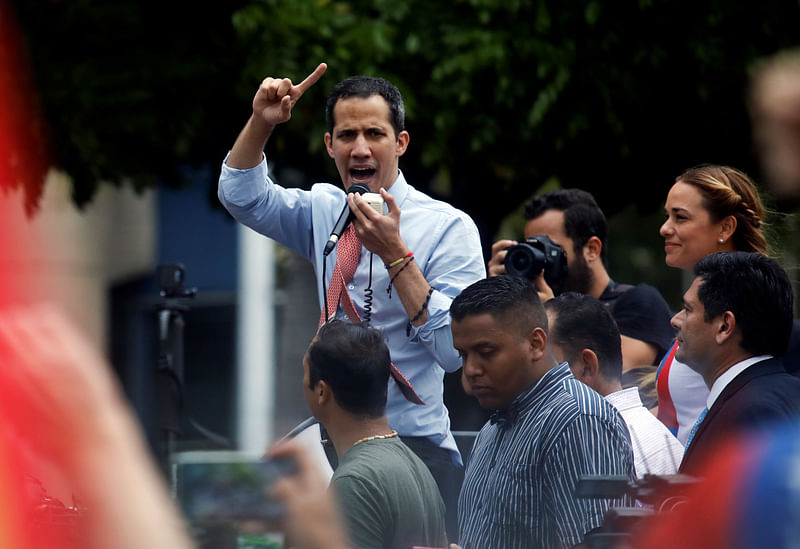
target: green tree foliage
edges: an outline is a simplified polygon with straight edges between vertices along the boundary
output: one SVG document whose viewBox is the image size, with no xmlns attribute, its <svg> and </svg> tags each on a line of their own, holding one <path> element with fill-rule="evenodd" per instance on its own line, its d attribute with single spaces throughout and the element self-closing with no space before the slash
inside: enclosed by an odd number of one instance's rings
<svg viewBox="0 0 800 549">
<path fill-rule="evenodd" d="M 84 0 L 21 0 L 16 3 L 17 17 L 26 39 L 28 58 L 44 113 L 52 165 L 68 173 L 73 180 L 73 199 L 79 207 L 89 202 L 101 183 L 128 184 L 141 188 L 160 183 L 171 185 L 184 184 L 178 166 L 220 160 L 235 135 L 233 115 L 223 109 L 237 104 L 235 84 L 240 75 L 242 59 L 231 25 L 231 14 L 241 3 L 156 2 Z M 37 201 L 43 181 L 27 182 L 29 193 Z"/>
<path fill-rule="evenodd" d="M 634 202 L 648 212 L 660 206 L 675 175 L 691 165 L 707 162 L 729 163 L 755 173 L 745 95 L 748 67 L 757 59 L 797 40 L 800 10 L 797 2 L 735 3 L 713 0 L 682 2 L 659 0 L 604 2 L 590 0 L 568 3 L 539 0 L 458 0 L 447 2 L 376 0 L 329 1 L 323 0 L 254 0 L 235 15 L 234 22 L 250 53 L 246 75 L 254 87 L 265 75 L 302 79 L 320 60 L 329 63 L 329 70 L 292 121 L 275 134 L 281 161 L 308 167 L 309 158 L 329 163 L 321 151 L 322 109 L 325 92 L 342 77 L 358 73 L 384 76 L 397 84 L 406 99 L 411 146 L 401 165 L 415 185 L 431 190 L 470 212 L 478 220 L 484 239 L 492 239 L 499 220 L 552 177 L 565 186 L 578 186 L 593 192 L 610 215 Z"/>
<path fill-rule="evenodd" d="M 797 41 L 800 11 L 798 1 L 771 0 L 755 3 L 702 0 L 687 2 L 660 0 L 555 2 L 546 0 L 348 0 L 244 0 L 206 3 L 79 0 L 20 0 L 17 5 L 47 122 L 53 164 L 72 175 L 76 204 L 90 200 L 100 181 L 146 186 L 158 182 L 179 183 L 178 164 L 218 163 L 249 114 L 250 100 L 260 80 L 269 75 L 301 79 L 321 61 L 329 63 L 329 72 L 301 101 L 291 121 L 275 133 L 269 151 L 282 167 L 301 170 L 310 177 L 337 177 L 322 145 L 324 97 L 337 80 L 354 73 L 382 75 L 396 83 L 405 96 L 412 142 L 401 166 L 415 185 L 447 199 L 476 217 L 484 239 L 492 239 L 500 219 L 549 180 L 593 191 L 609 215 L 633 203 L 648 212 L 659 207 L 674 176 L 690 165 L 705 162 L 729 163 L 757 175 L 744 96 L 748 68 L 754 60 Z"/>
</svg>

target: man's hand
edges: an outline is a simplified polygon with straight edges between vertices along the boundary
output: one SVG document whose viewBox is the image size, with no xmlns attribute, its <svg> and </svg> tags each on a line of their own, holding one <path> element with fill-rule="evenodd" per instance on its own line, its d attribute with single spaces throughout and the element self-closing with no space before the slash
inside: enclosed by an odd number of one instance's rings
<svg viewBox="0 0 800 549">
<path fill-rule="evenodd" d="M 296 464 L 296 473 L 279 479 L 268 495 L 283 502 L 288 510 L 285 522 L 286 533 L 293 543 L 296 549 L 316 549 L 320 548 L 341 549 L 348 547 L 343 521 L 338 512 L 334 501 L 328 489 L 328 484 L 314 467 L 308 455 L 298 441 L 282 441 L 268 451 L 268 456 L 275 458 L 289 458 Z"/>
<path fill-rule="evenodd" d="M 291 118 L 291 110 L 307 89 L 316 83 L 327 69 L 326 63 L 320 63 L 314 71 L 299 84 L 293 85 L 291 80 L 287 78 L 277 79 L 269 77 L 263 80 L 253 100 L 253 112 L 255 116 L 259 117 L 266 123 L 271 126 L 286 122 Z"/>
<path fill-rule="evenodd" d="M 294 106 L 307 89 L 317 82 L 327 69 L 326 63 L 320 63 L 316 69 L 304 80 L 299 84 L 294 86 L 288 78 L 279 79 L 267 78 L 263 80 L 253 100 L 253 113 L 234 144 L 228 157 L 226 163 L 229 167 L 237 169 L 249 169 L 259 165 L 262 160 L 264 148 L 276 125 L 288 121 L 291 117 L 291 112 Z"/>
<path fill-rule="evenodd" d="M 11 452 L 24 460 L 30 449 L 39 462 L 49 464 L 45 474 L 62 480 L 90 511 L 80 521 L 76 546 L 93 548 L 140 549 L 159 547 L 190 549 L 193 545 L 159 475 L 154 467 L 137 422 L 125 401 L 111 369 L 97 349 L 59 310 L 48 304 L 0 311 L 0 403 L 4 429 L 16 443 Z M 56 532 L 52 525 L 40 524 L 34 513 L 26 526 L 50 536 Z"/>
<path fill-rule="evenodd" d="M 385 189 L 381 188 L 380 192 L 389 211 L 386 215 L 379 214 L 359 195 L 355 193 L 348 194 L 348 204 L 355 217 L 353 222 L 356 233 L 367 250 L 380 256 L 386 264 L 404 256 L 409 251 L 399 232 L 399 224 L 401 211 L 394 198 Z"/>
<path fill-rule="evenodd" d="M 508 248 L 519 243 L 517 241 L 509 240 L 499 240 L 492 245 L 492 256 L 488 264 L 488 276 L 497 276 L 507 274 L 504 263 Z M 544 269 L 532 280 L 536 287 L 540 300 L 544 303 L 554 297 L 554 292 L 547 283 L 544 278 Z"/>
<path fill-rule="evenodd" d="M 5 402 L 13 404 L 12 417 L 20 422 L 14 425 L 23 432 L 34 432 L 38 435 L 30 439 L 45 450 L 63 456 L 97 440 L 100 427 L 107 424 L 111 413 L 122 409 L 123 403 L 118 386 L 102 356 L 62 313 L 52 305 L 37 305 L 24 308 L 0 311 L 0 356 L 3 366 L 0 370 L 0 395 Z"/>
<path fill-rule="evenodd" d="M 380 193 L 388 208 L 388 214 L 382 215 L 373 210 L 359 194 L 348 194 L 348 203 L 355 216 L 353 223 L 356 232 L 362 243 L 370 252 L 379 255 L 385 266 L 401 258 L 405 258 L 410 251 L 401 236 L 399 230 L 401 211 L 395 200 L 385 189 L 381 188 Z M 391 286 L 399 297 L 413 326 L 421 326 L 428 321 L 427 304 L 433 287 L 429 284 L 419 266 L 412 257 L 386 271 L 392 281 Z"/>
<path fill-rule="evenodd" d="M 534 281 L 539 297 L 542 303 L 554 298 L 554 293 L 550 286 L 546 283 L 544 276 L 544 268 L 536 277 Z"/>
<path fill-rule="evenodd" d="M 488 275 L 489 277 L 507 274 L 506 273 L 504 262 L 508 247 L 518 244 L 518 241 L 508 240 L 499 240 L 492 245 L 492 256 L 488 264 Z"/>
</svg>

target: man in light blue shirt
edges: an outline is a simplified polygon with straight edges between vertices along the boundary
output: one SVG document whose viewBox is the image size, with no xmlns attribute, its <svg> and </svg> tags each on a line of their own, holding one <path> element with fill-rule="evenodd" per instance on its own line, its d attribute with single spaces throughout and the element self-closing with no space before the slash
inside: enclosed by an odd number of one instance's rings
<svg viewBox="0 0 800 549">
<path fill-rule="evenodd" d="M 380 78 L 352 77 L 338 83 L 328 98 L 326 112 L 329 131 L 324 136 L 327 152 L 334 160 L 346 191 L 355 183 L 362 183 L 383 197 L 388 213 L 380 216 L 357 194 L 346 195 L 339 187 L 325 183 L 314 184 L 310 191 L 282 188 L 270 180 L 263 150 L 276 125 L 288 121 L 296 101 L 325 73 L 326 65 L 322 64 L 297 86 L 287 79 L 265 78 L 254 98 L 252 115 L 223 164 L 218 193 L 222 203 L 238 221 L 300 253 L 312 262 L 317 276 L 317 290 L 321 305 L 336 263 L 336 252 L 324 259 L 322 251 L 346 200 L 355 216 L 353 227 L 363 246 L 358 265 L 347 289 L 358 316 L 383 331 L 394 363 L 426 404 L 420 406 L 407 400 L 394 382 L 389 385 L 387 412 L 390 424 L 427 464 L 440 484 L 461 464 L 442 397 L 444 372 L 456 371 L 462 363 L 453 346 L 449 313 L 450 304 L 464 287 L 486 276 L 477 228 L 468 215 L 411 187 L 399 170 L 398 161 L 410 142 L 404 127 L 404 108 L 399 91 L 390 83 Z M 453 500 L 447 489 L 442 489 L 446 504 Z M 340 307 L 335 316 L 345 317 Z"/>
</svg>

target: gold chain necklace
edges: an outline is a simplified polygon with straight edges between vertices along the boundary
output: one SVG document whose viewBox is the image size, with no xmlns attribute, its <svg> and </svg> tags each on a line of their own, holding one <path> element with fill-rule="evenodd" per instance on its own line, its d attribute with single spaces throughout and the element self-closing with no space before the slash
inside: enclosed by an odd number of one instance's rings
<svg viewBox="0 0 800 549">
<path fill-rule="evenodd" d="M 399 436 L 396 430 L 392 430 L 390 433 L 386 434 L 370 436 L 362 438 L 356 441 L 353 445 L 354 446 L 366 441 L 387 439 Z"/>
</svg>

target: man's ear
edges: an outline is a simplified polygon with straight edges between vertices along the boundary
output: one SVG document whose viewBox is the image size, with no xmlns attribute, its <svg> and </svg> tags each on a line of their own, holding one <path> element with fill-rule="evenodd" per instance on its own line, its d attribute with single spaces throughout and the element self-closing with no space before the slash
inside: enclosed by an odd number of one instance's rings
<svg viewBox="0 0 800 549">
<path fill-rule="evenodd" d="M 407 131 L 403 130 L 397 135 L 396 154 L 398 157 L 403 155 L 406 151 L 407 148 L 410 141 L 410 136 Z"/>
<path fill-rule="evenodd" d="M 324 135 L 324 142 L 328 153 L 331 158 L 334 158 L 334 152 L 332 146 L 332 137 L 330 132 L 326 132 Z"/>
<path fill-rule="evenodd" d="M 542 359 L 548 351 L 547 346 L 547 333 L 540 327 L 535 327 L 529 334 L 527 338 L 530 345 L 530 348 L 533 361 L 538 361 Z"/>
<path fill-rule="evenodd" d="M 319 406 L 322 406 L 331 401 L 333 394 L 330 387 L 324 380 L 320 380 L 317 384 L 313 389 L 315 397 Z"/>
<path fill-rule="evenodd" d="M 585 347 L 579 354 L 584 376 L 581 381 L 594 388 L 599 379 L 600 372 L 599 369 L 599 360 L 595 352 Z"/>
<path fill-rule="evenodd" d="M 587 241 L 583 248 L 583 254 L 586 261 L 590 263 L 601 259 L 603 245 L 601 240 L 596 236 L 591 236 Z"/>
<path fill-rule="evenodd" d="M 578 380 L 589 386 L 594 388 L 593 383 L 596 381 L 599 374 L 599 362 L 595 353 L 588 348 L 584 348 L 578 353 L 574 359 L 574 364 L 570 363 L 573 374 Z"/>
<path fill-rule="evenodd" d="M 723 344 L 731 338 L 735 336 L 736 332 L 736 320 L 734 314 L 730 311 L 725 311 L 713 321 L 717 323 L 715 334 L 715 340 L 717 344 Z"/>
</svg>

